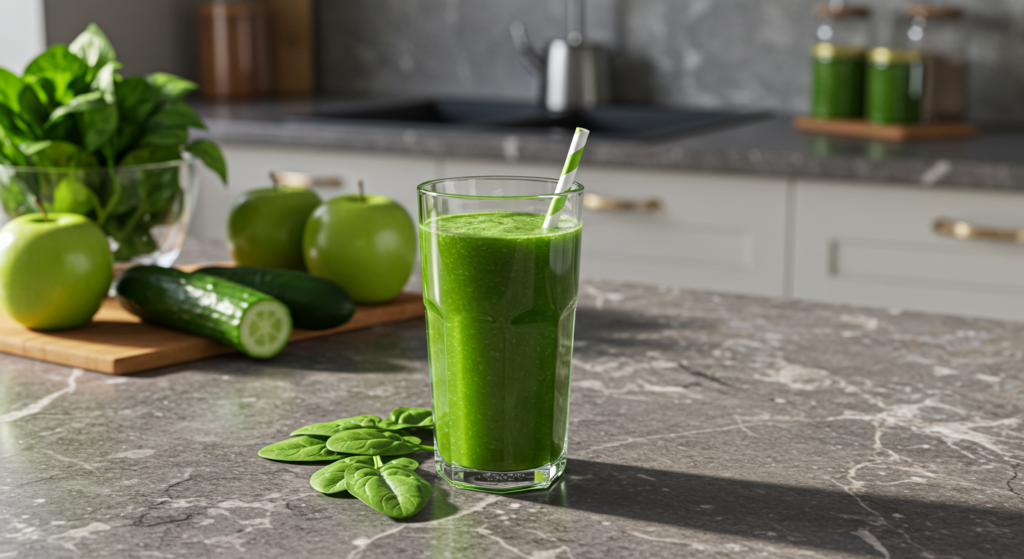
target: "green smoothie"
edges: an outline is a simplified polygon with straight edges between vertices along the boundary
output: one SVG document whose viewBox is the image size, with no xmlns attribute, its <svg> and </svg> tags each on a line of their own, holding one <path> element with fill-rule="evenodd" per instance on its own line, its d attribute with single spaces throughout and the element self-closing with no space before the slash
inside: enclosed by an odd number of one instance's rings
<svg viewBox="0 0 1024 559">
<path fill-rule="evenodd" d="M 531 469 L 558 461 L 565 448 L 573 332 L 578 290 L 581 225 L 564 218 L 559 228 L 543 229 L 543 215 L 499 212 L 453 215 L 431 220 L 420 227 L 431 381 L 435 420 L 435 443 L 443 459 L 450 464 L 478 470 L 507 471 Z"/>
</svg>

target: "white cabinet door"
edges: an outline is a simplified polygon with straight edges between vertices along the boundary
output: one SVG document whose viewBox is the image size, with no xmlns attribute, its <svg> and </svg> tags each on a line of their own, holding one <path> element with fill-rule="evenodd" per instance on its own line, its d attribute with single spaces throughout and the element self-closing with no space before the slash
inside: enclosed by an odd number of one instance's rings
<svg viewBox="0 0 1024 559">
<path fill-rule="evenodd" d="M 225 238 L 227 217 L 234 198 L 246 190 L 269 186 L 269 170 L 301 171 L 316 175 L 334 175 L 342 178 L 343 188 L 317 188 L 323 199 L 357 191 L 357 181 L 363 180 L 367 192 L 388 196 L 403 205 L 415 222 L 418 214 L 416 188 L 417 184 L 438 177 L 438 161 L 434 158 L 411 156 L 276 146 L 258 146 L 238 144 L 221 144 L 229 168 L 229 188 L 224 188 L 213 174 L 205 170 L 201 171 L 201 188 L 198 205 L 190 234 L 200 238 L 221 240 Z"/>
<path fill-rule="evenodd" d="M 1018 228 L 1024 227 L 1024 195 L 986 192 L 957 192 L 807 181 L 797 183 L 796 203 L 794 296 L 825 301 L 892 307 L 976 316 L 1024 320 L 1024 245 L 1004 242 L 962 241 L 935 234 L 932 227 L 937 218 L 955 218 L 981 225 Z"/>
<path fill-rule="evenodd" d="M 657 198 L 665 205 L 661 213 L 585 211 L 581 274 L 586 278 L 655 283 L 672 286 L 775 296 L 786 295 L 786 231 L 788 186 L 786 180 L 673 172 L 657 172 L 587 165 L 584 160 L 577 177 L 587 191 L 616 198 L 638 200 Z M 559 174 L 559 166 L 463 160 L 445 160 L 442 171 L 449 176 L 492 174 L 511 174 L 533 176 L 550 176 Z"/>
</svg>

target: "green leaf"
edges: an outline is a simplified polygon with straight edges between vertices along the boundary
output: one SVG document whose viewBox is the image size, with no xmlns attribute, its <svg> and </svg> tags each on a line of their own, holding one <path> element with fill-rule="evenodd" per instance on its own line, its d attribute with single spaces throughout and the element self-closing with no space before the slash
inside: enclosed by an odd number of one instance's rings
<svg viewBox="0 0 1024 559">
<path fill-rule="evenodd" d="M 340 493 L 346 490 L 345 479 L 345 473 L 347 469 L 359 464 L 364 465 L 373 466 L 373 458 L 366 456 L 350 456 L 333 463 L 319 470 L 313 474 L 310 479 L 310 485 L 316 490 L 325 494 L 335 494 Z"/>
<path fill-rule="evenodd" d="M 179 148 L 187 143 L 188 139 L 188 132 L 186 128 L 159 128 L 157 129 L 148 129 L 144 134 L 138 144 L 139 146 L 174 147 Z"/>
<path fill-rule="evenodd" d="M 26 143 L 19 146 L 22 152 L 27 156 L 32 165 L 40 167 L 75 168 L 88 168 L 97 167 L 99 163 L 93 154 L 74 144 L 68 142 L 47 140 L 39 142 Z"/>
<path fill-rule="evenodd" d="M 303 436 L 278 442 L 263 448 L 258 452 L 259 456 L 268 459 L 281 461 L 300 462 L 334 460 L 340 459 L 344 456 L 330 450 L 326 447 L 326 438 L 320 437 Z"/>
<path fill-rule="evenodd" d="M 70 52 L 66 46 L 57 44 L 51 47 L 31 62 L 25 70 L 23 78 L 26 79 L 32 76 L 45 76 L 52 80 L 57 98 L 62 102 L 74 96 L 76 92 L 72 86 L 76 79 L 84 86 L 84 79 L 88 73 L 89 67 L 82 59 Z"/>
<path fill-rule="evenodd" d="M 200 158 L 206 166 L 218 174 L 221 179 L 223 184 L 227 185 L 227 166 L 219 147 L 212 142 L 205 140 L 197 140 L 187 146 L 185 150 Z"/>
<path fill-rule="evenodd" d="M 84 61 L 91 67 L 98 67 L 116 60 L 115 50 L 107 37 L 95 23 L 90 23 L 82 33 L 69 45 L 68 50 Z"/>
<path fill-rule="evenodd" d="M 206 126 L 201 118 L 192 107 L 182 100 L 176 100 L 162 105 L 147 123 L 147 126 L 151 128 L 191 128 L 206 129 Z"/>
<path fill-rule="evenodd" d="M 34 89 L 31 85 L 25 85 L 22 89 L 19 95 L 19 104 L 22 115 L 37 126 L 41 127 L 47 122 L 48 116 L 48 111 Z"/>
<path fill-rule="evenodd" d="M 356 464 L 346 470 L 346 487 L 349 492 L 379 512 L 396 519 L 408 518 L 420 512 L 431 498 L 432 488 L 429 483 L 413 471 L 399 466 L 386 465 L 379 469 L 361 464 Z"/>
<path fill-rule="evenodd" d="M 309 435 L 314 435 L 330 437 L 344 430 L 374 428 L 381 419 L 380 417 L 373 415 L 359 415 L 330 422 L 319 423 L 308 425 L 300 428 L 292 432 L 290 436 Z"/>
<path fill-rule="evenodd" d="M 36 134 L 37 130 L 19 113 L 4 104 L 0 104 L 0 126 L 4 129 L 6 136 L 16 141 L 33 140 L 41 137 L 43 134 Z M 43 132 L 39 129 L 38 132 Z"/>
<path fill-rule="evenodd" d="M 136 165 L 154 163 L 173 161 L 181 159 L 181 155 L 178 149 L 170 147 L 142 147 L 131 151 L 124 156 L 117 164 L 120 166 Z"/>
<path fill-rule="evenodd" d="M 393 430 L 414 429 L 418 428 L 431 429 L 434 424 L 432 412 L 430 409 L 405 407 L 395 408 L 388 417 L 377 425 L 377 429 L 388 430 Z"/>
<path fill-rule="evenodd" d="M 94 91 L 102 92 L 103 100 L 108 103 L 112 104 L 116 103 L 115 84 L 117 64 L 114 62 L 110 62 L 103 65 L 98 71 L 92 82 L 92 87 Z"/>
<path fill-rule="evenodd" d="M 116 104 L 110 104 L 104 103 L 104 105 L 76 114 L 79 127 L 82 132 L 82 144 L 89 151 L 96 151 L 111 138 L 118 126 L 118 112 Z"/>
<path fill-rule="evenodd" d="M 149 83 L 143 76 L 133 76 L 115 83 L 115 91 L 121 118 L 129 122 L 141 123 L 150 117 L 160 102 L 160 91 Z"/>
<path fill-rule="evenodd" d="M 108 104 L 104 99 L 103 93 L 99 91 L 93 91 L 73 97 L 68 103 L 57 108 L 51 113 L 45 125 L 50 126 L 62 117 L 68 114 L 80 113 L 100 108 Z"/>
<path fill-rule="evenodd" d="M 195 82 L 170 74 L 158 72 L 149 75 L 146 79 L 150 84 L 154 86 L 160 91 L 162 99 L 167 100 L 174 100 L 181 99 L 199 87 Z"/>
<path fill-rule="evenodd" d="M 402 436 L 393 432 L 374 429 L 354 429 L 343 431 L 330 437 L 327 441 L 327 448 L 341 453 L 363 455 L 377 455 L 382 456 L 407 454 L 419 449 L 419 438 L 414 443 Z"/>
<path fill-rule="evenodd" d="M 348 468 L 357 465 L 374 466 L 374 457 L 366 456 L 350 456 L 340 460 L 315 472 L 310 479 L 310 483 L 313 488 L 325 494 L 337 494 L 346 490 L 345 479 L 345 473 Z M 413 472 L 420 465 L 416 460 L 406 457 L 387 457 L 383 460 L 387 466 L 403 468 Z"/>
<path fill-rule="evenodd" d="M 18 109 L 18 97 L 23 86 L 24 82 L 16 75 L 0 67 L 0 102 L 16 110 Z"/>
</svg>

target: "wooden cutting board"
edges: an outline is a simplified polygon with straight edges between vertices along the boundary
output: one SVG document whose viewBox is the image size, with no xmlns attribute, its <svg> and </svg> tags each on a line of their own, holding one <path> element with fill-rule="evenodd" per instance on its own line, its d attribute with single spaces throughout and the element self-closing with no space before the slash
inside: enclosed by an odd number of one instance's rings
<svg viewBox="0 0 1024 559">
<path fill-rule="evenodd" d="M 91 323 L 79 329 L 54 332 L 39 332 L 25 328 L 0 311 L 0 352 L 111 374 L 127 374 L 235 352 L 234 349 L 211 340 L 176 330 L 143 323 L 135 316 L 123 309 L 116 299 L 107 298 Z M 320 331 L 295 329 L 291 337 L 292 342 L 423 317 L 424 309 L 421 294 L 403 293 L 393 301 L 376 305 L 359 305 L 351 320 L 338 328 Z"/>
</svg>

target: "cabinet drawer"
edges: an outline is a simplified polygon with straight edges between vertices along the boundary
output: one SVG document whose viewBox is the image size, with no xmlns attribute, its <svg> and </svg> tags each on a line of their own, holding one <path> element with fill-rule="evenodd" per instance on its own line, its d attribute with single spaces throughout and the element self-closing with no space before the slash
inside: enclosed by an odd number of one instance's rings
<svg viewBox="0 0 1024 559">
<path fill-rule="evenodd" d="M 581 273 L 586 278 L 652 283 L 681 287 L 780 296 L 784 294 L 787 185 L 785 180 L 672 172 L 648 172 L 632 169 L 588 165 L 584 163 L 576 177 L 588 192 L 624 200 L 659 199 L 664 209 L 657 213 L 638 211 L 585 211 Z M 444 172 L 449 175 L 506 174 L 551 176 L 558 173 L 557 166 L 462 160 L 444 162 Z"/>
<path fill-rule="evenodd" d="M 811 299 L 1020 320 L 1024 319 L 1024 245 L 994 241 L 963 241 L 937 234 L 932 227 L 938 218 L 952 218 L 986 226 L 1024 228 L 1024 195 L 983 192 L 945 192 L 899 187 L 876 187 L 803 181 L 797 184 L 796 203 L 794 296 Z"/>
</svg>

